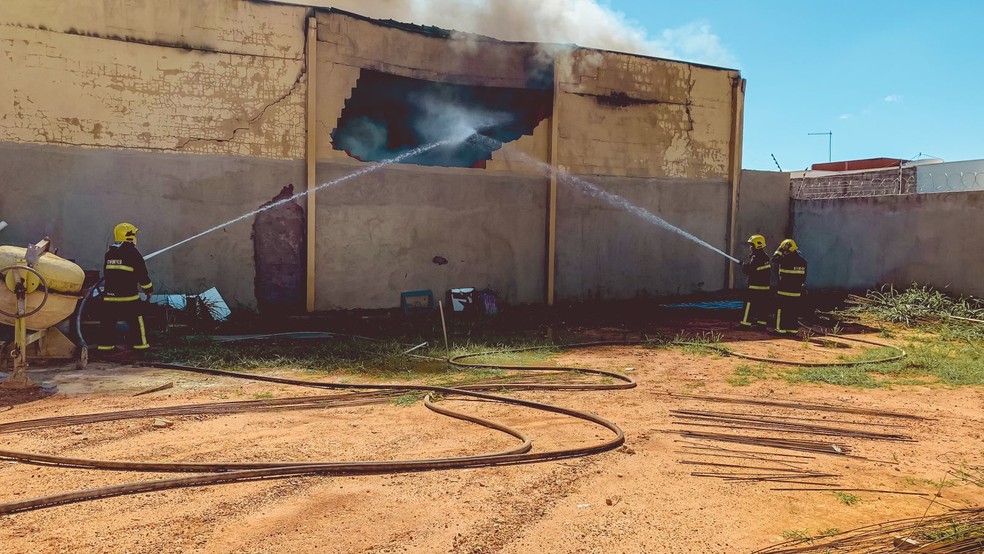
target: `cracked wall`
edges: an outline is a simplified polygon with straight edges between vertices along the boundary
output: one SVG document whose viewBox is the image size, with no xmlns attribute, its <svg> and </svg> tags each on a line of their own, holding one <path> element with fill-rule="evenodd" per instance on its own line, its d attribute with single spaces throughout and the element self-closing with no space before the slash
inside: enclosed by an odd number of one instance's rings
<svg viewBox="0 0 984 554">
<path fill-rule="evenodd" d="M 237 155 L 282 159 L 303 159 L 305 142 L 304 39 L 305 9 L 230 0 L 188 2 L 180 0 L 130 0 L 125 7 L 108 0 L 81 0 L 70 2 L 36 2 L 32 0 L 6 0 L 0 14 L 0 74 L 11 77 L 0 80 L 0 141 Z"/>
<path fill-rule="evenodd" d="M 588 49 L 576 49 L 570 55 L 569 62 L 562 64 L 559 76 L 560 88 L 556 107 L 559 124 L 559 163 L 574 174 L 701 179 L 727 179 L 731 140 L 732 108 L 732 80 L 740 77 L 737 71 L 697 66 L 685 63 Z"/>
</svg>

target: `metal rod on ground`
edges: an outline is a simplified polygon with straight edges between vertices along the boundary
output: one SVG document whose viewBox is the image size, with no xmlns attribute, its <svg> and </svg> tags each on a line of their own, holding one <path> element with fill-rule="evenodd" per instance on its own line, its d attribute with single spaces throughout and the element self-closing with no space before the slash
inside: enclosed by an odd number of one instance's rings
<svg viewBox="0 0 984 554">
<path fill-rule="evenodd" d="M 443 310 L 443 304 L 441 300 L 438 300 L 441 319 L 443 333 L 447 356 L 448 361 L 451 358 L 445 318 Z"/>
</svg>

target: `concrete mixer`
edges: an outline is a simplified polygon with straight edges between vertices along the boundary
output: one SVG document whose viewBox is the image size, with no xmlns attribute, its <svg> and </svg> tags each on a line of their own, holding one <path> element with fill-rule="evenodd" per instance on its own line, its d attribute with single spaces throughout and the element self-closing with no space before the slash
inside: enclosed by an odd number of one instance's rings
<svg viewBox="0 0 984 554">
<path fill-rule="evenodd" d="M 28 388 L 36 386 L 26 373 L 28 348 L 34 344 L 39 355 L 46 357 L 75 357 L 77 368 L 84 368 L 88 359 L 85 346 L 77 347 L 54 326 L 71 316 L 83 295 L 82 288 L 86 275 L 81 267 L 50 252 L 50 241 L 47 237 L 36 244 L 26 247 L 0 246 L 0 313 L 0 323 L 14 326 L 14 337 L 12 343 L 0 345 L 0 363 L 12 362 L 12 370 L 7 379 L 0 383 L 1 388 Z"/>
</svg>

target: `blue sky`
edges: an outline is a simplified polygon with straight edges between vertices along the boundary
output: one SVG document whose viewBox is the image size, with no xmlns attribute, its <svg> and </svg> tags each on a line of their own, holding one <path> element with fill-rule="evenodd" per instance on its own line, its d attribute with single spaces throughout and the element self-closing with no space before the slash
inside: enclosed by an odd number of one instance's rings
<svg viewBox="0 0 984 554">
<path fill-rule="evenodd" d="M 773 153 L 784 171 L 797 170 L 828 159 L 828 136 L 808 136 L 812 132 L 832 132 L 832 158 L 836 160 L 876 157 L 914 158 L 920 153 L 953 161 L 984 158 L 984 3 L 973 0 L 924 2 L 904 1 L 710 1 L 611 0 L 600 4 L 623 15 L 629 26 L 643 29 L 650 40 L 665 41 L 676 58 L 738 68 L 747 82 L 745 111 L 743 165 L 747 169 L 776 170 Z"/>
</svg>

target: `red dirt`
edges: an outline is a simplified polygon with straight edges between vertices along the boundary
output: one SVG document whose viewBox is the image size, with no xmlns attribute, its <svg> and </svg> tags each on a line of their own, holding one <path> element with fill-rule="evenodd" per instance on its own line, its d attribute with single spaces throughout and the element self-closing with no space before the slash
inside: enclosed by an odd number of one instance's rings
<svg viewBox="0 0 984 554">
<path fill-rule="evenodd" d="M 898 426 L 884 429 L 911 435 L 917 443 L 843 439 L 859 455 L 880 462 L 823 455 L 809 461 L 809 468 L 841 474 L 840 487 L 933 493 L 954 459 L 984 466 L 984 389 L 976 387 L 909 386 L 868 390 L 767 380 L 736 387 L 727 383 L 742 359 L 638 347 L 600 347 L 563 353 L 556 362 L 628 373 L 640 384 L 630 391 L 514 393 L 519 397 L 591 411 L 619 424 L 628 436 L 625 447 L 597 456 L 531 465 L 365 477 L 309 477 L 176 490 L 107 499 L 0 517 L 0 550 L 7 552 L 259 553 L 264 552 L 450 552 L 454 553 L 599 552 L 661 553 L 749 551 L 781 541 L 783 531 L 847 529 L 876 522 L 943 511 L 925 497 L 856 492 L 861 502 L 847 506 L 830 492 L 790 492 L 769 490 L 786 485 L 692 477 L 703 468 L 679 463 L 685 460 L 729 461 L 680 454 L 671 408 L 794 415 L 792 410 L 706 402 L 666 394 L 741 395 L 774 401 L 807 402 L 902 412 L 935 418 L 923 421 L 876 419 Z M 175 425 L 158 430 L 149 418 L 3 435 L 2 448 L 114 460 L 216 461 L 401 459 L 489 452 L 515 444 L 508 436 L 429 412 L 419 403 L 405 408 L 391 404 L 289 412 L 170 418 Z M 47 397 L 0 396 L 0 422 L 61 415 L 217 401 L 316 394 L 305 389 L 150 369 L 93 364 L 87 370 L 51 369 L 34 375 L 58 385 L 58 393 Z M 65 491 L 165 476 L 67 469 L 0 462 L 0 503 Z M 592 443 L 607 436 L 599 429 L 571 419 L 498 404 L 446 400 L 448 406 L 518 427 L 533 437 L 536 450 Z M 830 350 L 755 335 L 728 333 L 728 348 L 751 354 L 779 354 L 815 360 Z M 953 508 L 984 504 L 982 489 L 960 484 L 943 488 L 940 502 Z M 794 414 L 840 421 L 875 421 L 863 416 L 822 412 Z M 137 397 L 132 394 L 171 381 L 173 389 Z M 311 374 L 272 369 L 269 373 L 312 379 Z M 613 334 L 599 329 L 598 338 Z"/>
</svg>

